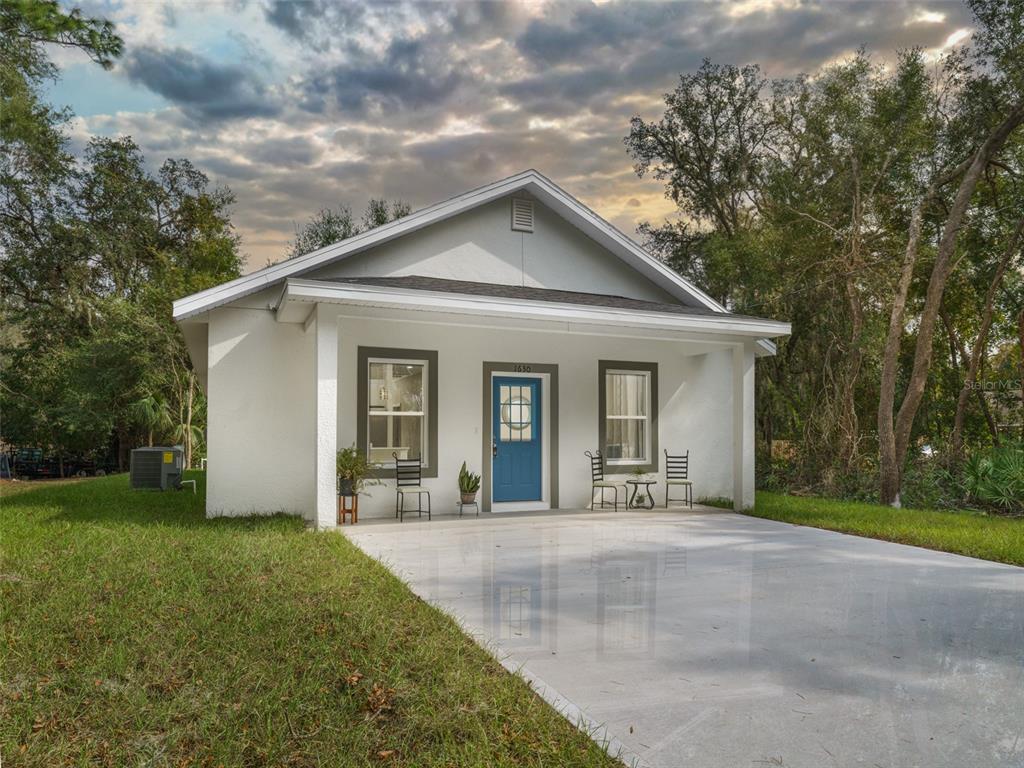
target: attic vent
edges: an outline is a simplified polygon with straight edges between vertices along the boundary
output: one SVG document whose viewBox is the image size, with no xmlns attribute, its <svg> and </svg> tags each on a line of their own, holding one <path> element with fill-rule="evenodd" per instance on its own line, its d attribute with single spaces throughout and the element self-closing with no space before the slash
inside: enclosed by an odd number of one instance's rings
<svg viewBox="0 0 1024 768">
<path fill-rule="evenodd" d="M 533 201 L 527 199 L 513 198 L 511 210 L 511 228 L 513 231 L 528 232 L 533 232 L 534 226 L 534 220 Z"/>
</svg>

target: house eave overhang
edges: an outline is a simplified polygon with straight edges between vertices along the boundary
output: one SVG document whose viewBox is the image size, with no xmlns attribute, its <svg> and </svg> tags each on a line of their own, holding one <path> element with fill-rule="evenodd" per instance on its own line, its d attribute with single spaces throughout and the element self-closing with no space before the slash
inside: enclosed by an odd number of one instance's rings
<svg viewBox="0 0 1024 768">
<path fill-rule="evenodd" d="M 332 284 L 321 281 L 289 278 L 285 282 L 275 308 L 277 321 L 288 323 L 304 323 L 318 303 L 382 308 L 420 312 L 529 321 L 551 321 L 582 325 L 607 327 L 612 335 L 615 328 L 633 330 L 645 329 L 676 332 L 683 336 L 691 334 L 732 337 L 760 342 L 790 334 L 790 324 L 766 319 L 733 316 L 728 314 L 688 314 L 651 312 L 540 301 L 479 296 L 366 285 Z"/>
<path fill-rule="evenodd" d="M 175 301 L 173 307 L 173 318 L 179 322 L 252 294 L 292 277 L 300 277 L 316 269 L 364 251 L 508 195 L 521 191 L 528 192 L 557 214 L 645 276 L 666 290 L 683 304 L 722 312 L 724 307 L 687 280 L 673 271 L 604 219 L 535 170 L 531 169 L 420 210 L 410 215 L 342 241 L 251 273 L 236 279 Z"/>
</svg>

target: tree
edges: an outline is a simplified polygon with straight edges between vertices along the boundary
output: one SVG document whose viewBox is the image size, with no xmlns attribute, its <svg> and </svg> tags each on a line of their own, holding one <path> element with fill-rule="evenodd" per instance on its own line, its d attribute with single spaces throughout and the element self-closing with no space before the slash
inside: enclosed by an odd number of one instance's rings
<svg viewBox="0 0 1024 768">
<path fill-rule="evenodd" d="M 120 52 L 120 42 L 108 22 L 83 18 L 78 12 L 63 14 L 55 3 L 5 2 L 0 7 L 0 45 L 5 53 L 1 77 L 16 87 L 3 89 L 4 109 L 0 114 L 3 148 L 0 165 L 0 288 L 5 296 L 4 321 L 13 330 L 5 335 L 0 406 L 4 412 L 4 437 L 15 444 L 48 445 L 60 455 L 102 449 L 117 435 L 120 460 L 138 439 L 183 441 L 188 461 L 201 438 L 205 407 L 181 334 L 171 318 L 171 300 L 239 276 L 238 242 L 227 213 L 234 199 L 229 190 L 210 188 L 207 178 L 187 160 L 167 160 L 156 175 L 149 173 L 139 148 L 129 137 L 92 139 L 79 159 L 67 152 L 66 123 L 70 113 L 51 109 L 39 96 L 40 80 L 56 75 L 43 46 L 51 43 L 81 47 L 103 66 Z"/>
<path fill-rule="evenodd" d="M 389 202 L 384 199 L 370 199 L 368 203 L 362 219 L 362 231 L 367 231 L 404 217 L 411 213 L 411 206 L 400 200 Z"/>
<path fill-rule="evenodd" d="M 761 360 L 756 395 L 759 431 L 769 461 L 773 440 L 786 437 L 796 449 L 788 480 L 832 492 L 866 492 L 860 478 L 874 477 L 878 494 L 889 501 L 898 493 L 903 465 L 922 456 L 913 445 L 947 446 L 968 433 L 970 392 L 993 349 L 1002 349 L 1016 331 L 1006 319 L 1020 307 L 1002 296 L 1016 275 L 1016 251 L 1008 251 L 1019 216 L 1020 142 L 1017 135 L 1024 68 L 1022 6 L 1009 0 L 971 1 L 979 27 L 972 50 L 953 50 L 935 67 L 917 50 L 899 53 L 894 67 L 875 63 L 865 51 L 808 76 L 768 81 L 755 68 L 705 64 L 665 97 L 665 114 L 656 122 L 634 117 L 625 143 L 638 174 L 658 177 L 679 211 L 677 220 L 640 226 L 647 246 L 734 311 L 785 317 L 793 322 L 794 335 L 780 342 L 777 357 Z M 982 432 L 992 440 L 998 429 L 984 397 L 977 395 L 978 411 L 993 425 Z M 952 352 L 935 363 L 933 351 L 941 340 Z M 894 417 L 897 392 L 903 399 Z"/>
<path fill-rule="evenodd" d="M 754 68 L 717 67 L 706 62 L 697 75 L 682 77 L 676 92 L 666 97 L 666 115 L 657 124 L 634 118 L 626 142 L 641 174 L 653 168 L 685 218 L 659 227 L 642 227 L 649 244 L 671 264 L 737 311 L 774 312 L 794 320 L 795 335 L 781 344 L 778 357 L 763 364 L 758 393 L 762 433 L 769 443 L 776 431 L 775 414 L 784 415 L 788 430 L 800 429 L 811 474 L 852 471 L 861 458 L 860 402 L 865 396 L 863 368 L 870 337 L 877 333 L 870 307 L 877 303 L 885 271 L 878 266 L 892 245 L 893 199 L 920 145 L 926 80 L 921 56 L 911 53 L 902 57 L 895 73 L 873 64 L 863 52 L 810 78 L 765 82 Z"/>
<path fill-rule="evenodd" d="M 399 200 L 391 202 L 381 199 L 370 199 L 360 223 L 356 222 L 348 205 L 342 205 L 336 210 L 328 208 L 322 209 L 305 224 L 297 228 L 296 235 L 289 248 L 287 258 L 291 259 L 347 239 L 368 230 L 405 216 L 411 212 L 410 206 Z"/>
<path fill-rule="evenodd" d="M 880 497 L 883 503 L 899 506 L 903 466 L 910 443 L 914 421 L 923 398 L 933 354 L 933 339 L 946 285 L 958 262 L 955 253 L 982 177 L 994 166 L 1011 137 L 1024 122 L 1024 9 L 1019 4 L 1003 1 L 969 0 L 979 26 L 972 70 L 958 68 L 959 60 L 952 60 L 959 81 L 957 110 L 944 135 L 944 154 L 916 203 L 912 217 L 903 264 L 892 307 L 883 358 L 878 413 L 880 477 Z M 918 256 L 924 210 L 933 210 L 937 201 L 942 203 L 941 224 L 922 309 L 917 322 L 917 337 L 911 370 L 904 396 L 894 418 L 898 358 L 906 321 L 907 298 Z M 943 188 L 956 184 L 951 199 L 941 197 Z"/>
<path fill-rule="evenodd" d="M 997 306 L 996 302 L 1000 288 L 1008 271 L 1020 255 L 1022 238 L 1024 234 L 1024 218 L 1021 218 L 1010 235 L 1002 255 L 994 266 L 994 273 L 985 292 L 980 314 L 979 326 L 974 343 L 966 360 L 966 371 L 962 385 L 957 398 L 953 430 L 950 443 L 951 454 L 958 459 L 962 456 L 963 444 L 963 436 L 967 407 L 972 392 L 982 393 L 975 388 L 984 358 Z M 980 401 L 990 425 L 994 442 L 999 443 L 999 435 L 988 409 L 983 396 Z M 966 356 L 961 352 L 961 359 Z"/>
<path fill-rule="evenodd" d="M 306 224 L 296 228 L 296 235 L 290 246 L 286 259 L 294 258 L 349 238 L 359 233 L 360 229 L 356 223 L 348 206 L 342 205 L 336 211 L 329 208 L 321 209 Z"/>
<path fill-rule="evenodd" d="M 11 69 L 31 81 L 54 77 L 55 69 L 45 54 L 44 46 L 48 44 L 80 50 L 105 69 L 110 69 L 123 50 L 123 41 L 116 34 L 112 23 L 104 19 L 85 17 L 77 8 L 66 13 L 55 0 L 1 0 L 0 5 L 0 55 L 6 75 Z"/>
</svg>

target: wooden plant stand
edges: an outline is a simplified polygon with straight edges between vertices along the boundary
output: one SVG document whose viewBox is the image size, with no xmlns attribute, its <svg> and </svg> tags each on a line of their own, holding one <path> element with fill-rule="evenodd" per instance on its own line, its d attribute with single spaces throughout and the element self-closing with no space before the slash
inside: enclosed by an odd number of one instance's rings
<svg viewBox="0 0 1024 768">
<path fill-rule="evenodd" d="M 337 525 L 344 525 L 346 515 L 351 516 L 351 524 L 355 525 L 358 521 L 358 493 L 351 496 L 339 495 L 338 500 Z M 350 502 L 346 504 L 346 499 Z"/>
</svg>

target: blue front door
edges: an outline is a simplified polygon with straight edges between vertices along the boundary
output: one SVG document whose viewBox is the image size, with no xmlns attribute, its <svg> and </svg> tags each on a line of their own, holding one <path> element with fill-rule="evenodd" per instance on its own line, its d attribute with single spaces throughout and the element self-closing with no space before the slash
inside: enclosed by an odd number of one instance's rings
<svg viewBox="0 0 1024 768">
<path fill-rule="evenodd" d="M 541 389 L 539 379 L 510 377 L 494 377 L 492 393 L 492 421 L 493 457 L 492 470 L 493 502 L 524 501 L 540 501 L 542 496 Z"/>
</svg>

